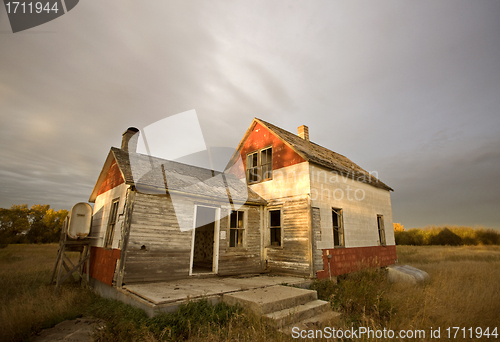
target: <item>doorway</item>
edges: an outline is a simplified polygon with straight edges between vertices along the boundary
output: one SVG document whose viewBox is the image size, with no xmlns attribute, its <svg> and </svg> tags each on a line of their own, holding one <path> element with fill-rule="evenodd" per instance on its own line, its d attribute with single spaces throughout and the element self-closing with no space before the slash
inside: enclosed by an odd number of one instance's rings
<svg viewBox="0 0 500 342">
<path fill-rule="evenodd" d="M 218 243 L 218 221 L 217 219 L 218 209 L 216 208 L 197 205 L 195 208 L 195 229 L 193 229 L 193 233 L 191 255 L 191 265 L 190 274 L 204 274 L 217 273 Z"/>
</svg>

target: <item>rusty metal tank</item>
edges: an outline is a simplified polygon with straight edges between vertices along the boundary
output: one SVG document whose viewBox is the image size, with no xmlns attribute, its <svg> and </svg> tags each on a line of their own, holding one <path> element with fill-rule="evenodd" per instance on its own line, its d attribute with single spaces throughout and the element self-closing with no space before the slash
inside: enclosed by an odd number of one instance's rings
<svg viewBox="0 0 500 342">
<path fill-rule="evenodd" d="M 67 234 L 68 238 L 73 239 L 81 239 L 85 238 L 90 234 L 92 215 L 92 207 L 87 203 L 81 202 L 74 205 L 68 215 L 68 220 L 66 224 L 67 230 Z"/>
</svg>

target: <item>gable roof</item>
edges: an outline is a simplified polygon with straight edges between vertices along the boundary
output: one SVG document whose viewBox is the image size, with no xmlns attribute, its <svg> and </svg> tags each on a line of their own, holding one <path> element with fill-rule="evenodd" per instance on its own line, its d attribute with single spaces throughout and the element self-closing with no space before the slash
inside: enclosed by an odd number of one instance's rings
<svg viewBox="0 0 500 342">
<path fill-rule="evenodd" d="M 266 204 L 267 202 L 250 188 L 233 174 L 224 173 L 142 154 L 124 151 L 118 148 L 112 147 L 88 202 L 95 202 L 100 187 L 114 159 L 126 184 L 135 186 L 139 191 L 154 194 L 165 194 L 166 191 L 204 197 L 219 200 L 228 200 L 228 188 L 232 202 L 259 204 Z M 134 175 L 140 180 L 134 180 Z"/>
<path fill-rule="evenodd" d="M 255 118 L 238 146 L 237 151 L 239 151 L 247 137 L 251 132 L 257 122 L 274 134 L 289 146 L 302 157 L 309 162 L 322 166 L 339 173 L 344 176 L 355 179 L 381 189 L 393 191 L 393 189 L 369 173 L 346 157 L 308 140 L 303 139 L 297 135 L 283 129 L 258 118 Z"/>
</svg>

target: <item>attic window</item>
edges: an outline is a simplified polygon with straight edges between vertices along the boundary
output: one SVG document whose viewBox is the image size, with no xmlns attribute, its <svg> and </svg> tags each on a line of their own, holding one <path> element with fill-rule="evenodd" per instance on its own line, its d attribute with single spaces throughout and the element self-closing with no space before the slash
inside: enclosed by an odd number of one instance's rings
<svg viewBox="0 0 500 342">
<path fill-rule="evenodd" d="M 272 146 L 264 149 L 247 154 L 247 160 L 246 167 L 247 179 L 249 184 L 256 183 L 267 180 L 272 179 Z"/>
</svg>

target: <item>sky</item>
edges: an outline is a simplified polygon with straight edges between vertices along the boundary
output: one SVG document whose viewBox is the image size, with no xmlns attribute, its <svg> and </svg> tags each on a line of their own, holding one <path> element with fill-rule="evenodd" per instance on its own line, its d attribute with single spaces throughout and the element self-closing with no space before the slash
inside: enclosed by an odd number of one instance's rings
<svg viewBox="0 0 500 342">
<path fill-rule="evenodd" d="M 111 146 L 120 146 L 122 134 L 128 126 L 145 127 L 170 116 L 190 110 L 196 110 L 207 145 L 236 147 L 255 116 L 292 132 L 300 125 L 308 125 L 311 140 L 347 157 L 368 171 L 376 171 L 380 179 L 395 190 L 391 195 L 394 222 L 401 222 L 406 228 L 448 224 L 500 228 L 500 42 L 500 1 L 370 1 L 183 1 L 157 0 L 135 1 L 83 0 L 68 13 L 48 23 L 22 32 L 12 33 L 4 6 L 0 8 L 0 207 L 8 208 L 13 204 L 49 204 L 56 209 L 70 209 L 73 204 L 88 199 Z"/>
</svg>

